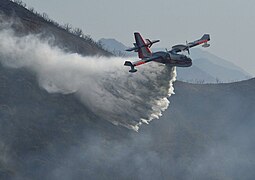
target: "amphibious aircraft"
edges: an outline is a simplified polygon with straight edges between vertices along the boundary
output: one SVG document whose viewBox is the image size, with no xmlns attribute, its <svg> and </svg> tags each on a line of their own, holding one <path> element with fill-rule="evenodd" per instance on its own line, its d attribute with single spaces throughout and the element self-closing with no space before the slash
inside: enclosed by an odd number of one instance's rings
<svg viewBox="0 0 255 180">
<path fill-rule="evenodd" d="M 186 45 L 181 44 L 173 46 L 171 50 L 169 52 L 168 50 L 164 51 L 155 52 L 151 52 L 150 47 L 155 43 L 159 42 L 161 40 L 157 40 L 151 41 L 148 39 L 144 40 L 139 32 L 134 32 L 135 40 L 134 47 L 132 48 L 127 49 L 126 51 L 133 51 L 138 52 L 138 56 L 141 60 L 135 62 L 125 61 L 124 65 L 126 66 L 130 66 L 132 68 L 128 71 L 132 73 L 133 73 L 137 71 L 138 70 L 134 68 L 137 66 L 153 61 L 160 63 L 167 64 L 171 66 L 184 67 L 190 67 L 192 64 L 192 59 L 187 56 L 181 53 L 182 52 L 187 51 L 189 55 L 190 54 L 190 50 L 189 49 L 198 45 L 203 44 L 202 47 L 206 47 L 205 48 L 210 46 L 211 45 L 206 42 L 210 41 L 210 36 L 209 34 L 205 34 L 198 40 L 191 42 L 186 42 Z"/>
</svg>

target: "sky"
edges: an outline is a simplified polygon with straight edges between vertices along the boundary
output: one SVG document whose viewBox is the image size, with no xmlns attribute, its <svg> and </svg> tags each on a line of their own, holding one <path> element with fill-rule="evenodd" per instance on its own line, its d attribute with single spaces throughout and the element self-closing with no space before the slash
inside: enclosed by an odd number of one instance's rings
<svg viewBox="0 0 255 180">
<path fill-rule="evenodd" d="M 205 33 L 211 34 L 211 48 L 204 49 L 237 65 L 255 77 L 255 56 L 253 47 L 255 40 L 254 32 L 255 32 L 255 0 L 157 0 L 90 0 L 22 0 L 29 7 L 34 7 L 36 11 L 41 13 L 45 12 L 52 19 L 62 24 L 68 23 L 75 27 L 81 28 L 85 34 L 89 34 L 93 39 L 98 40 L 101 38 L 114 38 L 128 46 L 132 46 L 134 40 L 133 36 L 133 32 L 138 31 L 146 38 L 152 39 L 159 39 L 162 41 L 153 47 L 162 47 L 170 49 L 173 45 L 180 44 L 198 39 Z"/>
</svg>

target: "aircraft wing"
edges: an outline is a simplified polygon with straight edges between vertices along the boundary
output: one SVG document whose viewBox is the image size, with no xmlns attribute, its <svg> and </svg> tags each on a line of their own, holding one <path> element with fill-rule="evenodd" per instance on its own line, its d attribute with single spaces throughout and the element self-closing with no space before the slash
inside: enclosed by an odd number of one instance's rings
<svg viewBox="0 0 255 180">
<path fill-rule="evenodd" d="M 210 41 L 210 35 L 208 34 L 204 34 L 201 39 L 191 42 L 190 42 L 185 45 L 181 45 L 183 44 L 173 46 L 171 51 L 177 53 L 183 51 L 188 51 L 189 53 L 189 49 L 193 47 L 197 46 L 201 44 L 203 44 L 203 47 L 208 47 L 211 45 L 206 43 L 209 41 Z"/>
<path fill-rule="evenodd" d="M 132 63 L 135 67 L 136 66 L 147 63 L 151 61 L 153 61 L 161 57 L 157 56 L 152 56 L 152 57 L 137 61 Z"/>
<path fill-rule="evenodd" d="M 134 34 L 135 40 L 134 47 L 132 48 L 126 49 L 126 51 L 133 51 L 138 52 L 138 54 L 139 58 L 144 59 L 149 58 L 147 57 L 151 57 L 152 53 L 150 49 L 151 46 L 155 43 L 159 42 L 159 40 L 156 40 L 152 41 L 148 39 L 145 39 L 145 41 L 139 32 L 135 32 Z"/>
<path fill-rule="evenodd" d="M 153 61 L 160 58 L 160 56 L 154 56 L 144 59 L 134 62 L 133 63 L 129 61 L 125 61 L 124 65 L 126 66 L 130 66 L 131 68 L 132 69 L 128 72 L 136 72 L 137 70 L 133 68 L 136 66 L 137 66 L 147 63 L 151 61 Z"/>
</svg>

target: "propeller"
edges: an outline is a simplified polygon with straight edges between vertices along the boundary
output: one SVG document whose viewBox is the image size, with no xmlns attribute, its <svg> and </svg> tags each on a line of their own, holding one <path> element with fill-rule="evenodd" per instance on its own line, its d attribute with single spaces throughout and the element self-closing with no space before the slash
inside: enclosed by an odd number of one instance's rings
<svg viewBox="0 0 255 180">
<path fill-rule="evenodd" d="M 190 49 L 189 51 L 188 41 L 186 39 L 186 48 L 188 49 L 186 49 L 189 55 L 190 55 Z"/>
<path fill-rule="evenodd" d="M 149 49 L 151 47 L 153 43 L 148 39 L 146 39 L 146 40 L 148 44 Z"/>
</svg>

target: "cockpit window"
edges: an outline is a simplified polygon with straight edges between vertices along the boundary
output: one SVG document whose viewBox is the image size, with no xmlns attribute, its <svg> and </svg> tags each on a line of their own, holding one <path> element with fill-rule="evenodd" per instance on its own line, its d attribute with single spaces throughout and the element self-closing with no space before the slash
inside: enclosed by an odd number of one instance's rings
<svg viewBox="0 0 255 180">
<path fill-rule="evenodd" d="M 186 59 L 184 58 L 186 57 L 182 55 L 180 58 L 182 60 Z"/>
</svg>

